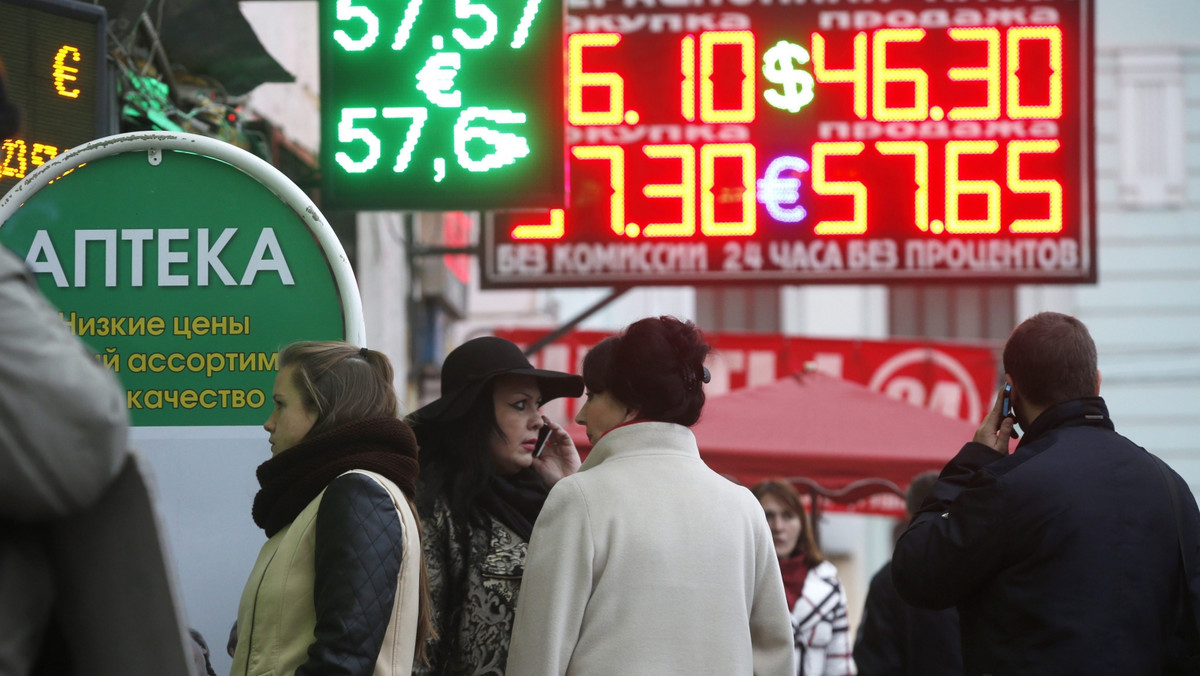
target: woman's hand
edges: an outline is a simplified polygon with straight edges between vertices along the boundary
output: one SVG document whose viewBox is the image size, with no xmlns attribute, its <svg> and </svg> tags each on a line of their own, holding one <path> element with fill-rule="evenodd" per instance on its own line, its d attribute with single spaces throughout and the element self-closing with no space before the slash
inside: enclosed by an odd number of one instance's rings
<svg viewBox="0 0 1200 676">
<path fill-rule="evenodd" d="M 581 465 L 579 454 L 572 439 L 567 431 L 561 426 L 551 421 L 543 415 L 543 424 L 549 427 L 552 431 L 546 442 L 542 452 L 538 457 L 534 458 L 532 466 L 539 475 L 547 488 L 552 488 L 554 484 L 564 477 L 575 473 Z"/>
</svg>

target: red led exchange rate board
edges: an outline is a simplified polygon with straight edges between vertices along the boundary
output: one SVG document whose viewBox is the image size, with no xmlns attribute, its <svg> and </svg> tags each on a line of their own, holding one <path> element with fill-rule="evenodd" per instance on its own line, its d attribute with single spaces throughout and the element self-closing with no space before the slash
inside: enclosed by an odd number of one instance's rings
<svg viewBox="0 0 1200 676">
<path fill-rule="evenodd" d="M 485 231 L 484 285 L 488 287 L 726 282 L 865 283 L 937 281 L 1094 282 L 1096 278 L 1093 215 L 1092 0 L 901 0 L 849 3 L 772 0 L 576 0 L 568 4 L 566 92 L 569 208 L 492 213 Z"/>
</svg>

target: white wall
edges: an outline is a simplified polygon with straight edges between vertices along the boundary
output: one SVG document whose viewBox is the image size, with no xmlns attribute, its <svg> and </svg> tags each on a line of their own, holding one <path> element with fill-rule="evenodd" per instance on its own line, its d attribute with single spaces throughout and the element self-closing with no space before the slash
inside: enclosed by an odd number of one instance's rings
<svg viewBox="0 0 1200 676">
<path fill-rule="evenodd" d="M 499 328 L 527 327 L 552 329 L 571 321 L 611 294 L 611 288 L 554 289 L 538 291 L 480 290 L 476 281 L 469 293 L 470 316 L 455 326 L 452 345 Z M 578 329 L 617 331 L 638 318 L 653 315 L 668 314 L 684 319 L 695 320 L 695 290 L 691 287 L 639 287 L 629 291 L 579 324 Z"/>
<path fill-rule="evenodd" d="M 1130 45 L 1197 45 L 1199 37 L 1196 32 L 1196 20 L 1200 11 L 1200 5 L 1193 0 L 1095 0 L 1096 30 L 1096 42 L 1098 46 L 1111 47 Z"/>
<path fill-rule="evenodd" d="M 319 93 L 318 24 L 317 3 L 310 0 L 290 1 L 243 1 L 238 4 L 266 50 L 297 79 L 294 83 L 268 83 L 261 85 L 251 92 L 246 106 L 251 114 L 268 119 L 283 130 L 288 138 L 315 154 L 319 144 Z"/>
<path fill-rule="evenodd" d="M 366 346 L 384 352 L 390 359 L 395 369 L 394 384 L 401 398 L 401 408 L 407 411 L 416 410 L 416 402 L 405 400 L 410 366 L 410 339 L 407 322 L 396 320 L 406 316 L 410 285 L 406 258 L 408 247 L 403 215 L 393 212 L 361 212 L 357 219 L 357 279 L 361 294 L 366 334 Z"/>
<path fill-rule="evenodd" d="M 784 287 L 781 291 L 782 319 L 783 334 L 837 338 L 886 338 L 888 334 L 887 292 L 884 286 L 839 286 Z"/>
<path fill-rule="evenodd" d="M 1019 317 L 1047 309 L 1073 313 L 1087 324 L 1097 344 L 1103 381 L 1101 389 L 1119 431 L 1162 457 L 1187 479 L 1195 493 L 1200 487 L 1200 361 L 1200 45 L 1200 2 L 1189 0 L 1152 0 L 1144 2 L 1097 0 L 1096 116 L 1098 284 L 1073 287 L 1026 287 L 1019 296 Z M 1178 151 L 1182 156 L 1182 194 L 1171 204 L 1139 206 L 1130 202 L 1126 185 L 1131 148 L 1160 139 L 1175 116 L 1182 116 L 1182 133 L 1159 149 L 1143 149 L 1164 164 L 1153 169 L 1171 173 L 1167 156 Z M 1153 101 L 1154 82 L 1130 86 L 1129 55 L 1178 62 L 1178 68 L 1162 72 L 1161 85 L 1182 90 Z M 1130 113 L 1149 108 L 1151 112 L 1145 120 L 1131 121 Z"/>
</svg>

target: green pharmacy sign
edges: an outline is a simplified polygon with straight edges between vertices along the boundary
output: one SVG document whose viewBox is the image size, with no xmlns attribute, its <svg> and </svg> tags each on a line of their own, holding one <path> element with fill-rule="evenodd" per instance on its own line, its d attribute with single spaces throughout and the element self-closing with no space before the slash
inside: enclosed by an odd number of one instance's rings
<svg viewBox="0 0 1200 676">
<path fill-rule="evenodd" d="M 65 322 L 120 379 L 125 387 L 132 423 L 144 427 L 260 425 L 269 414 L 278 349 L 292 341 L 311 339 L 362 341 L 361 302 L 344 252 L 328 224 L 299 188 L 267 163 L 231 145 L 197 135 L 142 132 L 99 139 L 57 157 L 0 198 L 0 242 L 24 258 L 44 294 L 58 307 Z"/>
<path fill-rule="evenodd" d="M 414 209 L 451 210 L 562 206 L 564 202 L 563 0 L 405 0 L 319 0 L 323 204 L 329 207 L 356 209 Z"/>
</svg>

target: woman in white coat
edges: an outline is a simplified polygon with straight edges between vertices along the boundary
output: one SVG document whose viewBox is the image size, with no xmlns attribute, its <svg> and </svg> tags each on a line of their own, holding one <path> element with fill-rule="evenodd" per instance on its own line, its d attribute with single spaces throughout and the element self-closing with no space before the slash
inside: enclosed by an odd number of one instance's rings
<svg viewBox="0 0 1200 676">
<path fill-rule="evenodd" d="M 585 426 L 593 448 L 578 472 L 553 487 L 532 533 L 506 673 L 523 676 L 574 674 L 699 674 L 793 676 L 796 672 L 791 626 L 771 536 L 758 503 L 750 492 L 713 472 L 702 461 L 690 426 L 698 420 L 705 398 L 702 385 L 710 379 L 703 363 L 709 347 L 693 325 L 668 316 L 636 321 L 619 336 L 604 340 L 589 352 L 582 366 L 587 399 L 576 420 Z"/>
<path fill-rule="evenodd" d="M 791 609 L 799 676 L 853 676 L 857 671 L 852 658 L 845 594 L 833 564 L 825 559 L 816 542 L 808 515 L 798 493 L 789 483 L 782 481 L 765 481 L 753 487 L 752 492 L 760 501 L 771 531 L 783 578 L 788 604 Z"/>
</svg>

